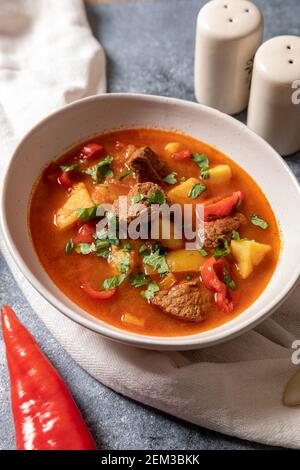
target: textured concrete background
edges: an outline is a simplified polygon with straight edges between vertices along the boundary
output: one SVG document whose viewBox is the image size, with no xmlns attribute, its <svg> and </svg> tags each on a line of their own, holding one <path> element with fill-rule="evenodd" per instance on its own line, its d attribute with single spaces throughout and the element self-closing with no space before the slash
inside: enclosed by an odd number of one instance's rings
<svg viewBox="0 0 300 470">
<path fill-rule="evenodd" d="M 99 38 L 105 48 L 108 59 L 108 77 L 109 91 L 125 91 L 158 94 L 194 100 L 193 85 L 193 57 L 195 24 L 197 11 L 206 2 L 202 0 L 145 0 L 145 2 L 128 4 L 87 4 L 88 16 L 95 36 Z M 35 336 L 44 351 L 63 376 L 80 408 L 97 441 L 99 448 L 108 449 L 185 449 L 189 450 L 202 449 L 259 449 L 268 447 L 224 436 L 195 426 L 141 405 L 117 394 L 96 381 L 77 365 L 50 334 L 43 324 L 34 313 L 16 285 L 2 256 L 0 256 L 0 304 L 9 303 L 15 308 L 22 320 Z M 255 0 L 262 9 L 266 25 L 266 38 L 282 34 L 300 34 L 300 0 Z M 1 338 L 0 347 L 0 449 L 13 449 L 15 445 L 9 398 L 9 387 L 3 343 Z M 300 179 L 300 159 L 298 154 L 286 159 Z M 243 114 L 239 119 L 244 120 Z"/>
</svg>

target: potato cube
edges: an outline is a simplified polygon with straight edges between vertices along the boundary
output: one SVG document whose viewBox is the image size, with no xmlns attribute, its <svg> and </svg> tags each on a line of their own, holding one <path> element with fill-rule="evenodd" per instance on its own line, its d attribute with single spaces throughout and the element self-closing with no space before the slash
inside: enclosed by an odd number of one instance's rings
<svg viewBox="0 0 300 470">
<path fill-rule="evenodd" d="M 231 168 L 229 165 L 223 164 L 222 165 L 218 165 L 208 170 L 209 176 L 209 181 L 212 183 L 217 184 L 224 183 L 229 182 L 232 176 Z"/>
<path fill-rule="evenodd" d="M 202 256 L 198 250 L 188 250 L 183 249 L 179 250 L 175 250 L 170 252 L 166 257 L 169 268 L 171 272 L 180 272 L 199 271 L 200 267 L 204 263 L 206 258 Z"/>
<path fill-rule="evenodd" d="M 254 267 L 260 264 L 266 255 L 267 253 L 271 251 L 271 246 L 266 244 L 259 243 L 252 240 L 245 240 L 232 240 L 231 243 L 232 253 L 237 261 L 240 276 L 244 279 L 250 276 L 254 269 Z"/>
<path fill-rule="evenodd" d="M 74 185 L 68 198 L 65 204 L 61 208 L 57 210 L 55 220 L 56 226 L 60 229 L 64 229 L 68 227 L 74 223 L 78 218 L 76 211 L 81 208 L 86 208 L 93 207 L 94 204 L 84 183 L 79 183 Z"/>
<path fill-rule="evenodd" d="M 145 322 L 144 319 L 139 318 L 129 313 L 124 313 L 121 318 L 122 322 L 136 326 L 141 327 L 143 327 Z"/>
</svg>

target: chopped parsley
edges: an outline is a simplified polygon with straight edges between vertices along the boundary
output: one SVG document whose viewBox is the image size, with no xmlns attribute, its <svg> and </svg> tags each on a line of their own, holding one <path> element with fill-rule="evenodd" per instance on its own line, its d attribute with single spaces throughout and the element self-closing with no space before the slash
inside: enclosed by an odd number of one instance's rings
<svg viewBox="0 0 300 470">
<path fill-rule="evenodd" d="M 97 205 L 92 207 L 87 208 L 83 208 L 77 209 L 76 214 L 82 221 L 87 222 L 96 217 L 96 214 L 98 206 Z"/>
<path fill-rule="evenodd" d="M 93 166 L 84 170 L 80 170 L 84 173 L 90 176 L 95 183 L 99 183 L 100 179 L 99 177 L 99 173 L 105 178 L 113 178 L 114 174 L 111 168 L 110 169 L 110 164 L 113 160 L 113 156 L 107 156 L 105 159 Z"/>
<path fill-rule="evenodd" d="M 144 199 L 144 195 L 143 195 L 139 193 L 135 195 L 134 195 L 131 200 L 132 205 L 133 204 L 136 204 L 140 202 Z"/>
<path fill-rule="evenodd" d="M 157 250 L 149 254 L 144 255 L 143 258 L 143 263 L 147 265 L 152 267 L 157 273 L 161 274 L 165 274 L 169 272 L 169 268 L 166 260 L 165 253 L 161 255 L 160 249 L 157 249 Z"/>
<path fill-rule="evenodd" d="M 119 270 L 122 273 L 128 274 L 130 270 L 131 266 L 130 260 L 131 261 L 130 253 L 128 252 L 124 252 L 124 253 L 118 264 Z"/>
<path fill-rule="evenodd" d="M 132 249 L 132 245 L 129 243 L 124 243 L 123 248 L 125 251 L 130 252 Z"/>
<path fill-rule="evenodd" d="M 80 243 L 76 245 L 75 248 L 76 253 L 80 254 L 87 255 L 91 253 L 96 251 L 96 247 L 94 243 Z"/>
<path fill-rule="evenodd" d="M 198 198 L 207 188 L 204 184 L 200 183 L 196 183 L 192 188 L 189 193 L 188 196 L 189 198 L 194 199 Z"/>
<path fill-rule="evenodd" d="M 208 252 L 203 248 L 200 248 L 199 251 L 201 255 L 201 256 L 205 257 L 208 256 Z"/>
<path fill-rule="evenodd" d="M 63 172 L 69 172 L 75 170 L 79 170 L 80 168 L 81 167 L 77 164 L 72 164 L 67 166 L 61 165 L 60 168 Z"/>
<path fill-rule="evenodd" d="M 219 237 L 218 239 L 219 243 L 214 252 L 213 255 L 217 261 L 221 257 L 229 255 L 231 252 L 231 248 L 226 238 L 222 237 Z"/>
<path fill-rule="evenodd" d="M 186 280 L 189 281 L 191 281 L 193 279 L 193 275 L 191 274 L 187 274 L 186 276 Z"/>
<path fill-rule="evenodd" d="M 163 193 L 160 189 L 155 189 L 152 193 L 147 199 L 147 202 L 150 204 L 164 204 L 166 201 L 165 197 Z"/>
<path fill-rule="evenodd" d="M 240 240 L 240 236 L 239 232 L 238 232 L 234 230 L 232 230 L 231 234 L 231 238 L 234 240 Z"/>
<path fill-rule="evenodd" d="M 126 278 L 126 274 L 122 273 L 122 274 L 108 278 L 104 280 L 102 286 L 104 290 L 109 290 L 113 288 L 118 287 Z"/>
<path fill-rule="evenodd" d="M 65 246 L 65 252 L 68 256 L 70 254 L 74 246 L 73 241 L 72 239 L 69 239 Z"/>
<path fill-rule="evenodd" d="M 204 180 L 209 178 L 209 171 L 208 173 L 209 166 L 209 162 L 208 157 L 204 154 L 194 153 L 196 154 L 192 154 L 192 159 L 198 166 L 200 170 L 200 173 Z"/>
<path fill-rule="evenodd" d="M 151 278 L 143 273 L 138 273 L 137 275 L 131 274 L 129 277 L 131 286 L 136 287 L 141 287 L 147 285 L 151 282 Z"/>
<path fill-rule="evenodd" d="M 254 214 L 250 216 L 250 220 L 252 224 L 261 228 L 264 230 L 268 228 L 269 226 L 269 224 L 263 219 Z"/>
<path fill-rule="evenodd" d="M 155 293 L 159 291 L 160 289 L 158 285 L 155 281 L 151 281 L 148 285 L 146 290 L 141 292 L 142 295 L 148 300 L 149 300 L 153 297 Z"/>
<path fill-rule="evenodd" d="M 128 176 L 135 172 L 135 170 L 131 169 L 127 171 L 120 175 L 119 180 L 121 181 Z"/>
<path fill-rule="evenodd" d="M 230 274 L 227 268 L 225 266 L 224 269 L 224 282 L 230 289 L 234 290 L 236 289 L 236 285 L 233 279 L 232 279 Z"/>
<path fill-rule="evenodd" d="M 148 249 L 147 245 L 143 244 L 139 247 L 138 253 L 141 254 L 139 255 L 143 254 L 148 251 Z"/>
<path fill-rule="evenodd" d="M 177 173 L 175 172 L 173 172 L 169 174 L 163 178 L 163 181 L 168 184 L 173 185 L 177 183 Z"/>
</svg>

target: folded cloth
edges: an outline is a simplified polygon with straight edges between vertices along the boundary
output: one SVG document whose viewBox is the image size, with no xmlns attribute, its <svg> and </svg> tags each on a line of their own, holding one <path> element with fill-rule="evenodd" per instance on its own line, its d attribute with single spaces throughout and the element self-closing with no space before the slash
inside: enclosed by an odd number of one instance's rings
<svg viewBox="0 0 300 470">
<path fill-rule="evenodd" d="M 300 447 L 300 409 L 283 407 L 281 399 L 285 385 L 296 369 L 291 363 L 291 343 L 300 333 L 298 310 L 300 303 L 300 289 L 296 290 L 275 316 L 276 320 L 269 319 L 254 330 L 224 344 L 202 350 L 186 352 L 162 352 L 141 350 L 111 342 L 92 332 L 81 327 L 62 315 L 38 294 L 23 277 L 8 254 L 1 235 L 1 247 L 19 285 L 38 315 L 73 358 L 94 377 L 114 390 L 141 402 L 202 426 L 231 435 L 259 442 L 290 447 Z M 80 0 L 13 0 L 2 0 L 0 6 L 0 139 L 1 145 L 0 174 L 2 175 L 6 159 L 24 132 L 45 115 L 59 106 L 85 96 L 105 91 L 105 60 L 103 51 L 91 35 Z"/>
</svg>

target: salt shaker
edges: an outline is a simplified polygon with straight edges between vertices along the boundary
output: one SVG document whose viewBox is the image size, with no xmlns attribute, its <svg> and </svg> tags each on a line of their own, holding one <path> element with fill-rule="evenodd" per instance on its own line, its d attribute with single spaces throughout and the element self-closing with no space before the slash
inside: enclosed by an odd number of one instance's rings
<svg viewBox="0 0 300 470">
<path fill-rule="evenodd" d="M 258 7 L 248 0 L 211 0 L 198 13 L 195 52 L 195 95 L 198 102 L 218 109 L 229 114 L 239 113 L 247 107 L 249 96 L 251 78 L 254 55 L 262 41 L 263 29 L 263 17 Z"/>
<path fill-rule="evenodd" d="M 279 36 L 269 40 L 260 47 L 255 57 L 248 113 L 248 126 L 272 145 L 281 155 L 288 155 L 300 149 L 300 36 Z"/>
</svg>

